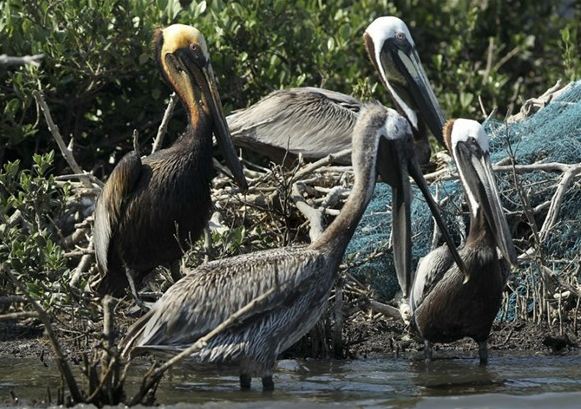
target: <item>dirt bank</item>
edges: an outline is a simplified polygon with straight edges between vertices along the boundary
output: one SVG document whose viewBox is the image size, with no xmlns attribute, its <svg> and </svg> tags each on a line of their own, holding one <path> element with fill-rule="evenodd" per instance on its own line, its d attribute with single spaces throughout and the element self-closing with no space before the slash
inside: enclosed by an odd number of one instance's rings
<svg viewBox="0 0 581 409">
<path fill-rule="evenodd" d="M 418 337 L 401 323 L 381 317 L 377 317 L 368 320 L 358 319 L 347 320 L 343 330 L 344 358 L 368 358 L 386 356 L 395 356 L 406 352 L 423 351 L 423 344 Z M 577 353 L 577 338 L 571 324 L 563 329 L 563 335 L 559 335 L 559 329 L 551 328 L 546 324 L 534 324 L 530 322 L 515 322 L 511 323 L 495 323 L 488 343 L 492 355 L 499 350 L 526 352 L 533 354 L 558 354 Z M 35 358 L 44 359 L 53 356 L 51 345 L 44 334 L 43 326 L 36 318 L 18 322 L 0 322 L 0 361 L 4 358 Z M 64 350 L 74 363 L 81 361 L 84 354 L 90 354 L 96 349 L 97 331 L 61 331 L 58 334 Z M 310 333 L 284 354 L 284 358 L 304 358 L 313 357 L 317 358 L 334 357 L 331 337 L 322 336 L 327 340 L 327 346 L 314 347 L 314 339 L 320 331 L 315 330 Z M 471 351 L 477 354 L 477 345 L 470 338 L 448 344 L 434 344 L 434 356 L 440 350 L 464 352 Z M 135 318 L 122 317 L 118 321 L 119 333 L 123 334 Z"/>
</svg>

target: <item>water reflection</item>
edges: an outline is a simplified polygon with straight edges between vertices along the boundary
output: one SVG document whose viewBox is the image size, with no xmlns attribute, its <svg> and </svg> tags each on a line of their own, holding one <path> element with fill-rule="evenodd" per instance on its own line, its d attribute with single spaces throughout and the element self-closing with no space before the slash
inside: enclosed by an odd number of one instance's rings
<svg viewBox="0 0 581 409">
<path fill-rule="evenodd" d="M 218 371 L 214 368 L 205 368 L 194 371 L 191 366 L 173 370 L 165 379 L 158 391 L 158 402 L 169 406 L 184 402 L 206 408 L 226 408 L 251 407 L 292 408 L 351 407 L 369 408 L 382 407 L 405 408 L 448 407 L 453 402 L 455 407 L 479 408 L 492 407 L 544 407 L 577 408 L 581 399 L 581 355 L 559 356 L 492 356 L 489 367 L 479 367 L 477 359 L 437 359 L 428 365 L 421 360 L 404 358 L 343 361 L 283 361 L 276 373 L 276 391 L 271 394 L 262 394 L 259 380 L 254 381 L 254 390 L 240 393 L 237 373 Z M 45 399 L 47 387 L 55 388 L 61 382 L 53 364 L 46 368 L 37 360 L 2 361 L 0 369 L 0 402 L 10 402 L 10 391 L 21 398 L 33 399 Z M 142 366 L 134 369 L 130 377 L 134 389 L 146 366 L 145 361 Z"/>
</svg>

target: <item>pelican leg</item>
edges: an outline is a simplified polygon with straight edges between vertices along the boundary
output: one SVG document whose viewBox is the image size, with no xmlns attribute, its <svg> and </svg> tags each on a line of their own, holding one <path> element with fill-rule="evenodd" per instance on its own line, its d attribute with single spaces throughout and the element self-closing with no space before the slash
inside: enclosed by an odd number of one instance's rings
<svg viewBox="0 0 581 409">
<path fill-rule="evenodd" d="M 424 354 L 426 363 L 430 363 L 432 360 L 432 345 L 431 341 L 427 340 L 424 340 Z"/>
<path fill-rule="evenodd" d="M 128 268 L 125 268 L 125 271 L 126 275 L 130 288 L 131 293 L 135 301 L 137 306 L 143 311 L 145 312 L 149 311 L 149 309 L 141 299 L 138 294 L 134 279 L 132 270 Z"/>
<path fill-rule="evenodd" d="M 272 376 L 273 375 L 263 376 L 262 379 L 263 391 L 273 391 L 274 389 L 274 384 Z"/>
<path fill-rule="evenodd" d="M 205 253 L 204 258 L 204 262 L 209 262 L 211 259 L 211 255 L 213 250 L 212 245 L 212 236 L 209 224 L 207 224 L 203 231 L 204 243 L 204 249 Z"/>
<path fill-rule="evenodd" d="M 251 376 L 247 374 L 240 374 L 240 389 L 243 390 L 250 390 L 251 386 Z"/>
<path fill-rule="evenodd" d="M 486 366 L 488 362 L 488 357 L 487 340 L 483 340 L 485 341 L 479 341 L 478 343 L 479 347 L 479 351 L 480 365 L 482 366 Z"/>
<path fill-rule="evenodd" d="M 181 279 L 182 275 L 180 270 L 181 260 L 177 260 L 171 263 L 169 268 L 171 276 L 174 282 L 174 283 Z"/>
</svg>

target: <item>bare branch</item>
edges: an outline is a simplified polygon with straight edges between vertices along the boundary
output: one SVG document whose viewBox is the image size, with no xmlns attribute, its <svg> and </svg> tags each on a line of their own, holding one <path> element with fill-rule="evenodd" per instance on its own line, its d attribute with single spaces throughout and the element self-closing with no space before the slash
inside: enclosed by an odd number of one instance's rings
<svg viewBox="0 0 581 409">
<path fill-rule="evenodd" d="M 382 313 L 384 316 L 400 320 L 403 320 L 399 309 L 372 299 L 369 299 L 368 302 L 369 307 L 375 312 Z"/>
<path fill-rule="evenodd" d="M 525 173 L 537 171 L 554 172 L 566 172 L 577 167 L 579 164 L 568 164 L 556 162 L 552 162 L 548 163 L 538 163 L 519 165 L 499 165 L 493 166 L 493 172 L 509 172 L 514 171 L 517 173 Z M 455 179 L 459 178 L 457 172 L 453 172 L 446 168 L 424 175 L 424 179 L 429 182 Z"/>
<path fill-rule="evenodd" d="M 561 205 L 569 187 L 577 175 L 581 173 L 581 163 L 572 167 L 564 173 L 552 198 L 550 206 L 547 215 L 539 233 L 541 242 L 545 240 L 550 230 L 556 223 L 559 215 Z"/>
<path fill-rule="evenodd" d="M 103 182 L 94 175 L 90 173 L 77 173 L 79 174 L 75 174 L 61 175 L 55 176 L 55 180 L 58 181 L 65 181 L 79 179 L 77 180 L 82 180 L 86 178 L 87 178 L 94 184 L 100 187 L 101 189 L 104 185 L 104 182 Z"/>
<path fill-rule="evenodd" d="M 29 295 L 27 290 L 23 285 L 4 264 L 0 264 L 0 271 L 5 273 L 17 288 L 21 291 L 38 315 L 39 319 L 43 322 L 47 335 L 51 343 L 56 356 L 56 361 L 62 376 L 65 380 L 74 402 L 79 403 L 83 402 L 83 397 L 77 384 L 74 376 L 51 325 L 51 320 L 48 314 L 33 297 Z"/>
<path fill-rule="evenodd" d="M 343 158 L 351 154 L 351 149 L 346 149 L 335 154 L 329 155 L 328 156 L 310 164 L 306 166 L 302 169 L 297 172 L 290 181 L 292 183 L 302 179 L 303 177 L 324 166 L 329 165 L 334 161 L 338 159 Z"/>
<path fill-rule="evenodd" d="M 134 129 L 132 135 L 133 144 L 133 148 L 137 156 L 141 157 L 139 141 L 139 133 L 137 129 Z"/>
<path fill-rule="evenodd" d="M 165 137 L 167 130 L 168 125 L 178 100 L 177 94 L 175 92 L 171 94 L 169 102 L 163 117 L 153 144 L 151 153 L 153 153 L 160 149 L 163 145 L 163 141 Z"/>
<path fill-rule="evenodd" d="M 94 249 L 93 238 L 91 237 L 88 248 L 82 256 L 70 280 L 69 285 L 72 287 L 76 287 L 81 276 L 83 272 L 85 272 L 90 267 L 91 261 L 94 257 Z"/>
<path fill-rule="evenodd" d="M 0 56 L 0 65 L 5 65 L 9 66 L 13 65 L 18 66 L 23 65 L 27 65 L 40 66 L 40 61 L 44 58 L 44 54 L 29 55 L 20 57 L 15 57 L 6 55 L 5 53 Z"/>
<path fill-rule="evenodd" d="M 300 187 L 301 183 L 297 182 L 292 185 L 291 197 L 297 208 L 305 217 L 308 221 L 310 225 L 309 236 L 312 243 L 323 233 L 322 213 L 321 211 L 310 206 L 305 200 Z"/>
<path fill-rule="evenodd" d="M 0 321 L 17 320 L 31 318 L 35 318 L 39 316 L 38 313 L 31 311 L 25 311 L 21 312 L 17 312 L 0 315 Z"/>
<path fill-rule="evenodd" d="M 37 90 L 33 91 L 33 95 L 37 103 L 44 115 L 47 125 L 57 144 L 63 156 L 75 174 L 86 174 L 78 164 L 75 159 L 72 152 L 68 149 L 61 135 L 57 125 L 53 122 L 52 116 L 41 92 Z M 80 179 L 86 187 L 92 188 L 93 187 L 89 178 L 87 177 L 80 177 Z"/>
</svg>

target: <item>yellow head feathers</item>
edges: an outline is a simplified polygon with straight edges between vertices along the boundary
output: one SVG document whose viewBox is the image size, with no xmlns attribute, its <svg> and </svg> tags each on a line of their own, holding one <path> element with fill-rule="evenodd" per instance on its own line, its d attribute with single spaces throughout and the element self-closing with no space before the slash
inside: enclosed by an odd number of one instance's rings
<svg viewBox="0 0 581 409">
<path fill-rule="evenodd" d="M 161 30 L 161 32 L 163 39 L 163 43 L 161 51 L 161 55 L 162 59 L 167 53 L 173 53 L 178 49 L 190 47 L 190 45 L 195 44 L 200 47 L 206 59 L 209 59 L 209 54 L 205 39 L 202 33 L 194 27 L 181 24 L 174 24 Z"/>
</svg>

